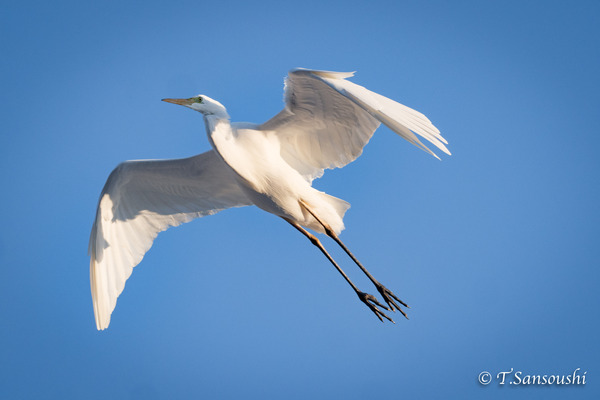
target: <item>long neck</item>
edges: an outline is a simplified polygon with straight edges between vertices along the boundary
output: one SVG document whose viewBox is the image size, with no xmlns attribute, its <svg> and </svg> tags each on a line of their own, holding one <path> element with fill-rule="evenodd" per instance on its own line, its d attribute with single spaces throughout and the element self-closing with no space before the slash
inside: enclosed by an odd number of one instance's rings
<svg viewBox="0 0 600 400">
<path fill-rule="evenodd" d="M 254 175 L 253 168 L 249 168 L 252 164 L 253 157 L 249 156 L 249 150 L 238 142 L 245 135 L 238 135 L 238 130 L 231 126 L 229 119 L 213 115 L 205 115 L 205 121 L 207 130 L 208 138 L 214 150 L 218 155 L 229 167 L 236 177 L 239 183 L 245 186 L 253 187 Z M 250 149 L 251 154 L 253 149 Z"/>
<path fill-rule="evenodd" d="M 212 114 L 204 115 L 204 118 L 208 140 L 215 151 L 220 154 L 224 149 L 225 143 L 233 139 L 233 131 L 230 124 L 229 117 L 225 111 L 221 114 Z"/>
<path fill-rule="evenodd" d="M 244 170 L 244 155 L 240 148 L 236 143 L 237 133 L 232 127 L 228 118 L 225 118 L 214 115 L 205 115 L 204 119 L 206 124 L 207 134 L 210 143 L 214 150 L 218 155 L 242 181 L 246 181 Z"/>
</svg>

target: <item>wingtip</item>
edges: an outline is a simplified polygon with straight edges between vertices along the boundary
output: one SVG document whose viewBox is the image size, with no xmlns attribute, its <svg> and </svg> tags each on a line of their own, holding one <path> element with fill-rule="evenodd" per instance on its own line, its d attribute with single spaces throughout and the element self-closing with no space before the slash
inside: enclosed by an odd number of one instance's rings
<svg viewBox="0 0 600 400">
<path fill-rule="evenodd" d="M 344 79 L 348 78 L 353 77 L 356 71 L 346 72 L 342 72 L 323 70 L 315 70 L 303 68 L 295 68 L 289 71 L 290 74 L 299 72 L 307 73 L 318 76 L 322 78 L 339 79 Z"/>
<path fill-rule="evenodd" d="M 450 151 L 446 149 L 447 150 L 442 149 L 446 155 L 450 156 L 452 155 Z M 436 154 L 432 152 L 431 153 L 432 155 L 439 160 L 442 161 L 442 159 Z"/>
<path fill-rule="evenodd" d="M 108 328 L 108 327 L 110 323 L 110 315 L 107 320 L 101 320 L 100 318 L 96 318 L 96 327 L 98 331 L 102 331 Z"/>
<path fill-rule="evenodd" d="M 90 280 L 92 299 L 94 314 L 96 325 L 98 331 L 102 331 L 108 327 L 110 323 L 111 315 L 112 311 L 106 315 L 106 306 L 105 303 L 103 308 L 100 302 L 101 300 L 99 295 L 100 291 L 98 286 L 99 280 L 97 275 L 98 271 L 97 268 L 95 250 L 90 259 Z"/>
</svg>

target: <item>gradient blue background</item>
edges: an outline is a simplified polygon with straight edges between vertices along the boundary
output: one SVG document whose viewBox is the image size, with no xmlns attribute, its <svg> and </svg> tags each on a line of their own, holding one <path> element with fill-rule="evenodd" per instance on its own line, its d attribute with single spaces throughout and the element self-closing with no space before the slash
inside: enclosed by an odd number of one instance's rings
<svg viewBox="0 0 600 400">
<path fill-rule="evenodd" d="M 1 49 L 0 167 L 2 178 L 0 249 L 0 395 L 3 399 L 106 398 L 117 399 L 212 398 L 235 399 L 496 398 L 501 399 L 598 398 L 600 381 L 599 260 L 600 31 L 599 2 L 418 2 L 406 1 L 282 2 L 126 2 L 4 2 L 0 21 Z M 204 93 L 226 104 L 233 120 L 262 122 L 282 107 L 282 80 L 288 69 L 296 67 L 359 71 L 353 81 L 426 113 L 449 141 L 453 155 L 440 162 L 381 127 L 358 160 L 342 170 L 329 171 L 315 186 L 352 203 L 342 238 L 374 275 L 411 305 L 410 322 L 396 316 L 397 324 L 381 324 L 357 299 L 322 255 L 284 222 L 255 208 L 229 210 L 162 233 L 126 285 L 107 331 L 96 332 L 89 288 L 87 245 L 98 196 L 110 171 L 124 159 L 186 157 L 209 149 L 200 115 L 158 100 Z M 576 368 L 587 371 L 585 387 L 516 387 L 478 384 L 477 376 L 484 369 L 494 374 L 514 368 L 529 374 L 569 374 Z M 330 239 L 323 242 L 362 289 L 374 290 Z"/>
</svg>

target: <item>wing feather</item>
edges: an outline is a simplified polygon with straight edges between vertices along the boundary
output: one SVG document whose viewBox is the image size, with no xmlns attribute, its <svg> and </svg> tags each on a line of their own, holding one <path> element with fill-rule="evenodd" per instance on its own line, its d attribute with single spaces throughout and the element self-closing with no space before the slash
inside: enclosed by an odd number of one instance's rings
<svg viewBox="0 0 600 400">
<path fill-rule="evenodd" d="M 440 158 L 419 140 L 419 136 L 425 139 L 447 154 L 451 154 L 446 147 L 447 142 L 429 119 L 419 112 L 347 80 L 353 73 L 297 69 L 290 71 L 285 82 L 285 108 L 277 115 L 258 128 L 265 131 L 276 131 L 280 139 L 282 157 L 309 181 L 322 176 L 324 169 L 341 167 L 353 161 L 358 157 L 378 126 L 382 123 L 411 143 L 439 159 Z"/>
<path fill-rule="evenodd" d="M 101 194 L 89 244 L 91 289 L 97 328 L 101 330 L 108 327 L 116 302 L 135 266 L 140 262 L 159 232 L 206 215 L 210 215 L 227 208 L 243 206 L 252 204 L 238 186 L 232 173 L 220 158 L 212 150 L 191 158 L 171 160 L 128 161 L 119 165 L 110 175 Z"/>
</svg>

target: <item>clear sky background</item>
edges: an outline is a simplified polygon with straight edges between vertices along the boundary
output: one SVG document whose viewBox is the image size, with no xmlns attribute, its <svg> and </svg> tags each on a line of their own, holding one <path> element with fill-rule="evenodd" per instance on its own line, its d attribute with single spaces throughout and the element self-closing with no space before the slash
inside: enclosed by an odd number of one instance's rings
<svg viewBox="0 0 600 400">
<path fill-rule="evenodd" d="M 4 3 L 0 17 L 1 82 L 0 151 L 2 229 L 0 233 L 0 396 L 4 399 L 137 399 L 218 398 L 229 399 L 594 398 L 600 394 L 599 243 L 600 2 L 482 2 L 346 1 L 342 2 L 34 1 Z M 425 113 L 448 139 L 453 155 L 438 161 L 380 127 L 360 158 L 342 170 L 328 171 L 314 186 L 351 203 L 342 238 L 377 278 L 411 305 L 410 322 L 395 315 L 397 325 L 379 323 L 327 261 L 306 239 L 279 219 L 254 208 L 232 209 L 162 233 L 126 285 L 107 331 L 96 331 L 89 287 L 88 239 L 99 194 L 111 170 L 122 160 L 185 157 L 209 150 L 201 115 L 160 101 L 164 97 L 188 97 L 202 92 L 224 103 L 234 121 L 264 122 L 282 108 L 283 76 L 293 67 L 358 71 L 353 81 Z M 587 374 L 585 387 L 521 387 L 478 384 L 480 371 L 498 372 L 512 369 L 528 374 Z M 362 290 L 375 290 L 331 240 L 322 240 Z"/>
</svg>

